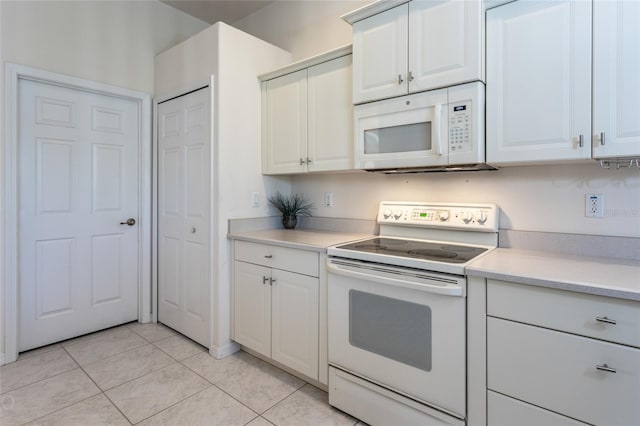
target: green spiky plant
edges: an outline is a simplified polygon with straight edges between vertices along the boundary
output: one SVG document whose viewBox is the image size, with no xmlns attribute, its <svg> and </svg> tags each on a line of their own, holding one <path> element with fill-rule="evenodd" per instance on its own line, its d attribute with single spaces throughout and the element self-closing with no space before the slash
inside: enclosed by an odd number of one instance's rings
<svg viewBox="0 0 640 426">
<path fill-rule="evenodd" d="M 311 209 L 312 204 L 305 200 L 302 194 L 297 193 L 289 195 L 283 195 L 279 191 L 275 194 L 268 198 L 269 203 L 282 213 L 284 227 L 288 229 L 293 229 L 296 225 L 298 216 L 312 216 Z"/>
</svg>

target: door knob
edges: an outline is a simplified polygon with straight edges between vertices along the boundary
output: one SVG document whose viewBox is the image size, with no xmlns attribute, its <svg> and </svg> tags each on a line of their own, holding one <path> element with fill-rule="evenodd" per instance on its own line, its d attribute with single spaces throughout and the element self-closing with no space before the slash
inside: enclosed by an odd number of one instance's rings
<svg viewBox="0 0 640 426">
<path fill-rule="evenodd" d="M 125 222 L 120 222 L 120 225 L 126 225 L 131 226 L 135 225 L 136 222 L 134 218 L 130 218 Z"/>
</svg>

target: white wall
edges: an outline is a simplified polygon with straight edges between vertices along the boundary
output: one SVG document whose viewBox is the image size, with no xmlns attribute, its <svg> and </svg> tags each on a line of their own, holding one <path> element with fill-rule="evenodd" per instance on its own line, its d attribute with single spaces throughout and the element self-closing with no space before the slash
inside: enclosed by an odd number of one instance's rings
<svg viewBox="0 0 640 426">
<path fill-rule="evenodd" d="M 364 1 L 360 0 L 279 0 L 246 17 L 233 23 L 233 26 L 291 52 L 294 62 L 343 45 L 351 43 L 351 26 L 339 18 L 343 14 L 368 4 L 371 0 Z"/>
<path fill-rule="evenodd" d="M 334 208 L 317 207 L 315 215 L 320 216 L 374 219 L 379 201 L 386 200 L 454 201 L 496 202 L 502 209 L 501 227 L 507 229 L 640 237 L 640 169 L 602 170 L 595 162 L 585 165 L 534 166 L 505 168 L 495 172 L 475 172 L 392 176 L 364 173 L 329 175 L 300 175 L 292 179 L 292 191 L 302 192 L 318 206 L 322 206 L 324 192 L 334 193 Z M 282 2 L 278 1 L 233 25 L 292 51 L 296 60 L 349 43 L 351 39 L 350 27 L 338 17 L 369 2 L 353 1 L 332 2 L 328 1 Z M 600 219 L 584 218 L 584 193 L 603 193 L 607 217 Z"/>
<path fill-rule="evenodd" d="M 153 93 L 153 59 L 156 54 L 206 28 L 208 24 L 155 0 L 128 1 L 18 1 L 0 0 L 0 100 L 0 130 L 5 128 L 3 108 L 4 100 L 3 92 L 5 63 L 10 62 L 149 93 Z M 3 303 L 0 303 L 0 351 L 4 353 L 4 321 Z M 4 218 L 4 176 L 0 173 L 0 216 Z M 0 169 L 4 170 L 3 145 L 5 133 L 1 133 Z M 4 295 L 3 266 L 0 262 L 0 295 Z M 0 227 L 0 242 L 4 238 Z M 4 258 L 0 252 L 0 260 Z"/>
<path fill-rule="evenodd" d="M 155 0 L 131 1 L 10 1 L 4 0 L 0 2 L 3 17 L 1 48 L 2 60 L 16 63 L 150 93 L 153 93 L 153 59 L 155 55 L 209 26 L 208 24 Z"/>
<path fill-rule="evenodd" d="M 408 201 L 485 202 L 495 203 L 501 208 L 500 225 L 501 229 L 636 237 L 640 237 L 640 169 L 630 170 L 602 170 L 594 163 L 585 165 L 558 165 L 503 168 L 496 171 L 439 173 L 426 174 L 384 175 L 363 172 L 349 175 L 299 176 L 293 180 L 292 191 L 305 193 L 318 207 L 314 213 L 319 216 L 373 219 L 376 215 L 378 203 L 384 200 Z M 585 218 L 585 193 L 604 193 L 606 218 Z M 325 192 L 332 192 L 334 196 L 334 207 L 321 207 Z"/>
</svg>

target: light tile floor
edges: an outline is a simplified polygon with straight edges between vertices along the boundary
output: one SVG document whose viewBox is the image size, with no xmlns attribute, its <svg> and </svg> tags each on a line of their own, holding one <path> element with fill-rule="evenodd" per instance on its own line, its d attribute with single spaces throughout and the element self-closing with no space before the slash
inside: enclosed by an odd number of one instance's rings
<svg viewBox="0 0 640 426">
<path fill-rule="evenodd" d="M 24 353 L 13 363 L 0 367 L 0 425 L 30 425 L 247 425 L 251 426 L 356 425 L 357 420 L 329 406 L 327 393 L 243 351 L 221 360 L 211 357 L 204 348 L 161 324 L 146 324 L 131 323 Z"/>
</svg>

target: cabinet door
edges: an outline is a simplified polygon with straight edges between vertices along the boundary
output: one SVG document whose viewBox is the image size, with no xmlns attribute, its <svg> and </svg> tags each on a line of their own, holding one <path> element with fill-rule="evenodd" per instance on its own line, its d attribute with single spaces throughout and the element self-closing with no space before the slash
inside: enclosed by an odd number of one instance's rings
<svg viewBox="0 0 640 426">
<path fill-rule="evenodd" d="M 487 11 L 487 162 L 492 163 L 530 163 L 588 159 L 591 155 L 589 143 L 591 106 L 591 2 L 577 0 L 572 1 L 537 2 L 517 1 Z"/>
<path fill-rule="evenodd" d="M 273 270 L 272 301 L 272 359 L 288 366 L 314 379 L 318 380 L 319 321 L 318 317 L 319 289 L 319 282 L 317 278 L 292 273 L 280 270 Z"/>
<path fill-rule="evenodd" d="M 239 343 L 266 356 L 271 356 L 271 290 L 270 285 L 271 270 L 265 267 L 238 261 L 234 261 L 233 301 L 234 313 L 234 334 L 233 339 Z"/>
<path fill-rule="evenodd" d="M 306 69 L 269 80 L 265 84 L 265 106 L 264 129 L 266 158 L 265 165 L 265 174 L 273 174 L 306 172 L 307 144 L 307 73 Z"/>
<path fill-rule="evenodd" d="M 423 91 L 481 79 L 482 41 L 482 1 L 431 0 L 409 2 L 409 92 Z"/>
<path fill-rule="evenodd" d="M 354 65 L 353 86 L 353 103 L 360 103 L 368 101 L 402 95 L 407 93 L 407 79 L 408 5 L 404 4 L 357 22 L 353 26 L 353 61 Z"/>
<path fill-rule="evenodd" d="M 593 87 L 594 91 L 593 128 L 593 158 L 629 156 L 640 156 L 640 2 L 636 1 L 594 1 L 594 42 Z"/>
<path fill-rule="evenodd" d="M 353 168 L 353 120 L 354 116 L 352 100 L 352 72 L 352 56 L 348 55 L 308 68 L 308 151 L 310 161 L 308 165 L 308 171 L 346 170 Z"/>
</svg>

